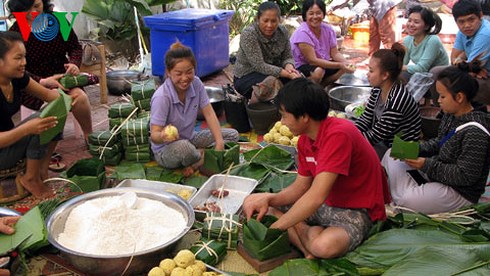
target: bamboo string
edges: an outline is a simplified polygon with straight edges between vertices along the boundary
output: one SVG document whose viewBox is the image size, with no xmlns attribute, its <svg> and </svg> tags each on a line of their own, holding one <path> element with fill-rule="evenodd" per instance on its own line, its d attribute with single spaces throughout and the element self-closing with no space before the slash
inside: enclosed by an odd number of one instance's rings
<svg viewBox="0 0 490 276">
<path fill-rule="evenodd" d="M 126 124 L 129 119 L 137 112 L 138 108 L 137 106 L 123 121 L 116 129 L 109 138 L 104 146 L 104 150 L 101 153 L 99 157 L 99 159 L 102 159 L 104 151 L 105 151 L 105 147 L 107 147 L 112 138 L 117 134 L 124 124 Z"/>
<path fill-rule="evenodd" d="M 215 257 L 216 261 L 216 264 L 219 260 L 219 256 L 214 249 L 209 246 L 213 241 L 214 240 L 211 240 L 205 243 L 203 241 L 199 241 L 195 244 L 199 246 L 200 244 L 201 248 L 193 255 L 197 256 L 201 251 L 205 249 L 209 255 L 211 255 Z"/>
</svg>

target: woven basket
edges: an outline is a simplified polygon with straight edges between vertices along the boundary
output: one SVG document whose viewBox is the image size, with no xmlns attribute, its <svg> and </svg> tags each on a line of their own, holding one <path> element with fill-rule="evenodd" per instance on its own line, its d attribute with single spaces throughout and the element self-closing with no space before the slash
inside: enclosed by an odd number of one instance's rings
<svg viewBox="0 0 490 276">
<path fill-rule="evenodd" d="M 15 201 L 23 198 L 29 195 L 29 194 L 20 183 L 15 182 L 16 177 L 19 173 L 23 173 L 25 169 L 25 164 L 24 160 L 20 160 L 13 168 L 2 170 L 0 170 L 0 204 Z"/>
</svg>

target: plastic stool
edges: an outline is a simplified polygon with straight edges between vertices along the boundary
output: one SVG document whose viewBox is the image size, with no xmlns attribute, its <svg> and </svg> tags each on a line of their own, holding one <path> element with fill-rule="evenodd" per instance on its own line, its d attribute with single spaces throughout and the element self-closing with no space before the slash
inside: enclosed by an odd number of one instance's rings
<svg viewBox="0 0 490 276">
<path fill-rule="evenodd" d="M 74 117 L 72 113 L 70 113 L 72 112 L 68 113 L 67 122 L 70 120 L 73 122 L 74 136 L 77 137 L 84 137 L 82 128 Z M 25 120 L 27 118 L 36 111 L 28 108 L 24 106 L 21 106 L 21 121 Z"/>
</svg>

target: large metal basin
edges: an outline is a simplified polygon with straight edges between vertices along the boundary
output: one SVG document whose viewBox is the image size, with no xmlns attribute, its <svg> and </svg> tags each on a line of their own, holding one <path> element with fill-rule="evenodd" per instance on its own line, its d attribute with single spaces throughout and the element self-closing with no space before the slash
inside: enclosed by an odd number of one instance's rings
<svg viewBox="0 0 490 276">
<path fill-rule="evenodd" d="M 154 191 L 134 188 L 112 188 L 89 193 L 78 196 L 60 205 L 47 219 L 47 225 L 48 239 L 51 244 L 61 251 L 62 256 L 70 261 L 76 268 L 90 275 L 121 275 L 130 261 L 131 263 L 125 275 L 137 275 L 141 273 L 146 274 L 152 267 L 156 265 L 171 252 L 176 243 L 189 231 L 193 224 L 195 218 L 193 209 L 189 203 L 178 196 L 171 193 L 165 192 L 154 193 Z M 135 192 L 138 197 L 142 197 L 163 202 L 164 204 L 181 212 L 187 221 L 186 227 L 174 238 L 165 243 L 145 251 L 135 252 L 132 260 L 130 260 L 132 254 L 118 255 L 97 255 L 78 252 L 71 250 L 60 244 L 57 240 L 58 236 L 64 229 L 65 223 L 71 211 L 77 206 L 87 201 L 101 197 L 112 196 L 116 196 L 130 191 Z"/>
<path fill-rule="evenodd" d="M 364 99 L 370 95 L 371 91 L 371 87 L 366 87 L 344 86 L 341 86 L 332 88 L 328 91 L 328 95 L 330 99 L 331 106 L 329 107 L 332 109 L 341 111 L 345 111 L 345 107 L 350 104 L 362 101 Z"/>
</svg>

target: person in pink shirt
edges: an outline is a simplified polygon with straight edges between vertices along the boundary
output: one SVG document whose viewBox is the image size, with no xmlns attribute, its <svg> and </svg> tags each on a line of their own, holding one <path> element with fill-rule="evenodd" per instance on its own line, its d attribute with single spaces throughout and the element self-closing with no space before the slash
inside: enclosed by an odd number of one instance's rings
<svg viewBox="0 0 490 276">
<path fill-rule="evenodd" d="M 336 33 L 331 26 L 323 22 L 326 14 L 326 7 L 323 0 L 307 0 L 303 2 L 302 13 L 303 22 L 292 35 L 290 40 L 293 57 L 295 61 L 295 65 L 298 70 L 314 82 L 325 86 L 334 82 L 343 74 L 347 72 L 350 73 L 354 72 L 355 66 L 346 60 L 337 47 Z"/>
</svg>

